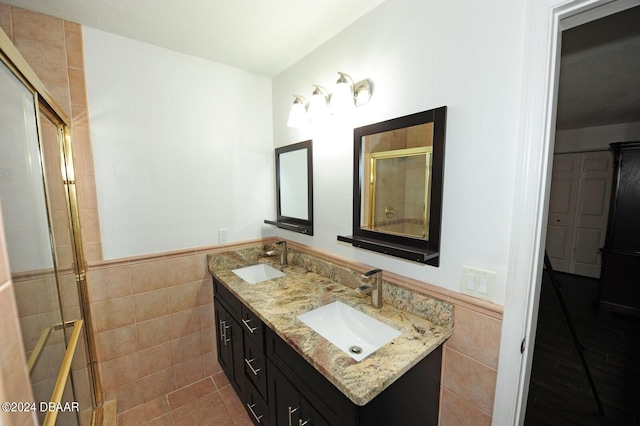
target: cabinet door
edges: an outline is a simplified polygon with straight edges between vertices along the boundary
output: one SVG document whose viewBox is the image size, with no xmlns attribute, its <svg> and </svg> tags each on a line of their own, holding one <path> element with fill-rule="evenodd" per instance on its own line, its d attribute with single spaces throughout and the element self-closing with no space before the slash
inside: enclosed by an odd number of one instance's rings
<svg viewBox="0 0 640 426">
<path fill-rule="evenodd" d="M 269 373 L 268 381 L 269 383 L 270 417 L 274 426 L 298 426 L 300 418 L 300 397 L 298 391 L 280 371 L 269 361 L 267 361 Z"/>
<path fill-rule="evenodd" d="M 215 310 L 217 341 L 218 360 L 223 370 L 238 393 L 242 395 L 244 391 L 244 361 L 242 334 L 242 330 L 236 320 L 232 317 L 221 303 L 215 301 L 214 306 Z"/>
<path fill-rule="evenodd" d="M 331 426 L 309 402 L 305 399 L 301 397 L 301 409 L 300 418 L 296 426 Z"/>
</svg>

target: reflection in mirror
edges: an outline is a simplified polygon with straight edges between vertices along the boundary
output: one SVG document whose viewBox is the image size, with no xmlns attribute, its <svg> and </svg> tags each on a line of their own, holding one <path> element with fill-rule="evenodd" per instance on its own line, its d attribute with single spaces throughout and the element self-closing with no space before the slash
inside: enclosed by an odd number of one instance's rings
<svg viewBox="0 0 640 426">
<path fill-rule="evenodd" d="M 428 204 L 430 197 L 430 186 L 433 132 L 433 124 L 429 123 L 403 129 L 364 136 L 362 142 L 364 176 L 368 177 L 368 183 L 362 187 L 361 228 L 373 231 L 409 236 L 428 240 Z"/>
<path fill-rule="evenodd" d="M 285 229 L 313 236 L 313 195 L 312 140 L 294 144 L 275 149 L 276 175 L 277 221 L 264 220 L 267 223 Z"/>
<path fill-rule="evenodd" d="M 354 130 L 354 201 L 353 236 L 337 238 L 355 246 L 435 266 L 439 265 L 439 247 L 446 106 L 436 109 L 427 111 L 359 128 Z"/>
</svg>

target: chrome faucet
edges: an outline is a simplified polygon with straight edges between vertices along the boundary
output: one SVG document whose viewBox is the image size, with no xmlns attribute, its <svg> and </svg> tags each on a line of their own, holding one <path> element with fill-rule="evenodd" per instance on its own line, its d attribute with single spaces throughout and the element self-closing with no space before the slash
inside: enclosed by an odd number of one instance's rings
<svg viewBox="0 0 640 426">
<path fill-rule="evenodd" d="M 287 242 L 284 240 L 280 241 L 275 244 L 281 246 L 280 255 L 280 263 L 283 267 L 284 266 L 288 265 L 288 255 Z"/>
<path fill-rule="evenodd" d="M 370 281 L 373 279 L 373 284 L 365 284 L 357 288 L 356 291 L 361 294 L 372 294 L 372 306 L 376 308 L 382 307 L 383 298 L 382 289 L 382 269 L 374 269 L 361 275 L 364 281 Z"/>
</svg>

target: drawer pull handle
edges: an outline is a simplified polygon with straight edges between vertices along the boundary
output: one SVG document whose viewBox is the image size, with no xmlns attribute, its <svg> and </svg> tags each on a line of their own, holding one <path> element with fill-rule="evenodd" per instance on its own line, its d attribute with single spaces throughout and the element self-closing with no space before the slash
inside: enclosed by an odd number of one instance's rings
<svg viewBox="0 0 640 426">
<path fill-rule="evenodd" d="M 260 421 L 263 416 L 263 415 L 258 416 L 253 409 L 256 405 L 255 403 L 250 405 L 250 404 L 247 403 L 246 405 L 258 423 L 262 423 Z"/>
<path fill-rule="evenodd" d="M 250 332 L 253 334 L 257 328 L 258 327 L 252 327 L 248 324 L 253 320 L 251 319 L 247 319 L 249 320 L 242 319 L 242 321 L 245 326 L 248 330 Z"/>
<path fill-rule="evenodd" d="M 305 420 L 304 423 L 302 419 L 299 419 L 299 426 L 306 426 L 306 425 L 311 423 L 311 419 Z"/>
<path fill-rule="evenodd" d="M 259 371 L 260 371 L 260 368 L 256 369 L 255 370 L 251 364 L 255 359 L 247 360 L 245 357 L 245 362 L 247 365 L 251 370 L 254 375 L 257 376 Z"/>
<path fill-rule="evenodd" d="M 291 426 L 292 426 L 292 414 L 298 411 L 299 407 L 293 408 L 290 405 L 288 408 L 288 421 L 289 419 L 288 425 Z"/>
</svg>

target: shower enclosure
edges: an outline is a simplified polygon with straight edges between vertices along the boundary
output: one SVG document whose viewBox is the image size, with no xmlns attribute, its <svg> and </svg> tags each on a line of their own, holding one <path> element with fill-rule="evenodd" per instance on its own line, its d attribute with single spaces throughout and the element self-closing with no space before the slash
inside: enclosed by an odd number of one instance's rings
<svg viewBox="0 0 640 426">
<path fill-rule="evenodd" d="M 68 119 L 3 32 L 0 30 L 0 198 L 10 265 L 14 285 L 25 352 L 34 396 L 35 410 L 42 425 L 100 425 L 101 390 L 95 360 L 81 240 Z"/>
</svg>

